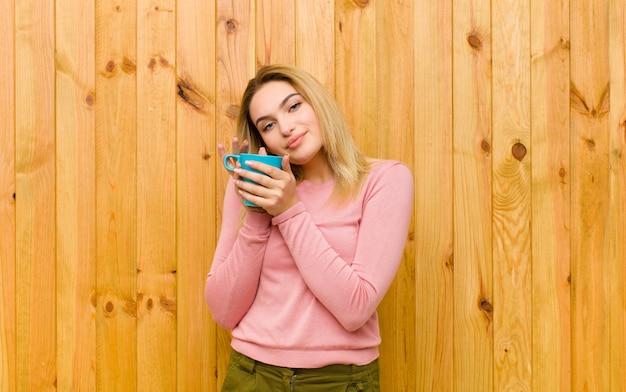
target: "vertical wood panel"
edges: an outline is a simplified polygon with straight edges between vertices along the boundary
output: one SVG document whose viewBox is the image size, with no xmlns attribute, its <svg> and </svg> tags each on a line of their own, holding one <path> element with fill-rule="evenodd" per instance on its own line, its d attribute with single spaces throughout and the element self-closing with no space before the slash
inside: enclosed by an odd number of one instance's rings
<svg viewBox="0 0 626 392">
<path fill-rule="evenodd" d="M 408 259 L 404 263 L 415 262 L 415 295 L 416 299 L 415 332 L 416 370 L 415 391 L 452 391 L 454 378 L 453 357 L 453 315 L 454 293 L 453 215 L 452 202 L 453 193 L 452 136 L 452 0 L 433 2 L 417 2 L 414 11 L 415 18 L 414 49 L 415 106 L 414 145 L 414 178 L 416 183 L 415 206 L 415 242 L 413 246 L 414 260 Z M 400 81 L 393 84 L 395 89 L 404 83 Z"/>
<path fill-rule="evenodd" d="M 607 266 L 605 275 L 606 279 L 602 300 L 607 304 L 609 317 L 608 323 L 608 373 L 606 382 L 612 391 L 626 390 L 626 381 L 624 377 L 626 373 L 626 266 L 624 262 L 626 258 L 626 217 L 626 52 L 626 2 L 622 0 L 610 0 L 608 14 L 609 39 L 608 56 L 611 88 L 609 123 L 609 197 L 607 231 L 607 236 L 603 245 Z"/>
<path fill-rule="evenodd" d="M 572 196 L 571 259 L 572 281 L 572 390 L 605 390 L 610 389 L 603 381 L 603 373 L 609 369 L 608 356 L 610 352 L 607 330 L 608 320 L 604 315 L 609 305 L 602 302 L 602 292 L 607 282 L 603 281 L 603 244 L 607 239 L 606 234 L 609 195 L 608 157 L 609 153 L 608 121 L 609 101 L 609 81 L 606 1 L 591 2 L 572 0 L 570 4 L 571 36 L 571 114 Z"/>
<path fill-rule="evenodd" d="M 0 49 L 0 86 L 4 86 L 0 91 L 0 120 L 3 124 L 0 128 L 0 280 L 2 284 L 0 290 L 0 392 L 14 392 L 16 388 L 16 376 L 15 369 L 16 365 L 15 304 L 15 258 L 16 254 L 15 211 L 15 117 L 14 84 L 15 72 L 14 66 L 15 58 L 15 11 L 14 0 L 0 0 L 0 36 L 5 37 Z"/>
<path fill-rule="evenodd" d="M 55 229 L 55 139 L 54 100 L 55 87 L 54 76 L 54 2 L 44 4 L 34 1 L 18 1 L 16 5 L 15 83 L 15 101 L 16 151 L 15 160 L 16 182 L 16 309 L 17 391 L 55 391 L 56 373 L 56 352 Z"/>
<path fill-rule="evenodd" d="M 96 320 L 97 344 L 96 355 L 97 361 L 96 374 L 98 391 L 137 390 L 137 333 L 136 329 L 137 307 L 136 285 L 137 263 L 137 217 L 136 213 L 137 197 L 136 153 L 137 143 L 137 115 L 136 60 L 137 10 L 134 2 L 112 3 L 102 0 L 96 0 L 96 181 L 97 299 Z"/>
<path fill-rule="evenodd" d="M 139 0 L 138 4 L 137 43 L 137 255 L 137 391 L 174 391 L 177 385 L 176 362 L 176 316 L 177 312 L 176 291 L 176 192 L 175 81 L 175 41 L 176 5 L 175 0 Z"/>
<path fill-rule="evenodd" d="M 454 391 L 493 391 L 493 300 L 491 176 L 492 145 L 491 124 L 491 15 L 489 5 L 484 2 L 470 1 L 456 1 L 453 6 L 453 138 L 454 180 L 453 184 L 454 238 L 454 336 Z"/>
<path fill-rule="evenodd" d="M 532 343 L 531 318 L 531 162 L 532 149 L 530 142 L 530 31 L 529 23 L 530 1 L 503 1 L 492 3 L 493 65 L 493 111 L 492 119 L 493 133 L 493 214 L 494 324 L 494 388 L 499 391 L 512 389 L 529 391 L 531 387 L 531 347 Z"/>
<path fill-rule="evenodd" d="M 95 248 L 95 121 L 93 107 L 95 103 L 94 46 L 94 1 L 76 0 L 56 3 L 56 98 L 57 206 L 56 210 L 57 240 L 57 389 L 62 390 L 96 391 L 94 365 L 96 359 L 95 292 L 96 277 Z"/>
<path fill-rule="evenodd" d="M 216 140 L 226 145 L 227 150 L 231 151 L 230 144 L 231 138 L 236 135 L 236 119 L 239 112 L 240 100 L 249 79 L 254 75 L 256 68 L 255 49 L 256 45 L 254 33 L 256 31 L 255 24 L 254 1 L 244 0 L 233 2 L 226 0 L 217 0 L 217 13 L 216 50 L 217 54 L 216 71 Z M 230 333 L 218 328 L 218 340 L 216 349 L 218 353 L 218 388 L 221 388 L 230 354 Z M 216 177 L 216 191 L 218 203 L 218 216 L 221 216 L 221 205 L 229 173 L 220 168 Z M 221 225 L 219 218 L 216 222 L 216 231 Z"/>
<path fill-rule="evenodd" d="M 217 239 L 216 214 L 217 197 L 215 171 L 221 168 L 216 151 L 215 138 L 215 7 L 211 2 L 197 0 L 188 3 L 177 2 L 177 92 L 178 96 L 177 115 L 177 278 L 177 342 L 178 352 L 177 357 L 178 391 L 198 391 L 217 392 L 217 371 L 216 326 L 212 321 L 202 293 Z"/>
<path fill-rule="evenodd" d="M 315 1 L 305 0 L 295 0 L 295 65 L 304 69 L 316 78 L 333 94 L 335 90 L 335 75 L 334 71 L 335 59 L 335 45 L 334 0 L 319 0 Z M 315 15 L 314 19 L 310 15 Z"/>
<path fill-rule="evenodd" d="M 256 0 L 256 65 L 279 64 L 293 64 L 295 55 L 295 0 Z"/>
<path fill-rule="evenodd" d="M 532 129 L 532 286 L 532 391 L 571 391 L 570 338 L 570 294 L 569 273 L 570 238 L 569 234 L 570 216 L 569 97 L 569 2 L 534 0 L 531 4 L 531 55 L 532 95 L 531 99 Z"/>
<path fill-rule="evenodd" d="M 375 130 L 379 136 L 377 158 L 393 159 L 406 163 L 410 168 L 414 168 L 414 134 L 405 130 L 415 129 L 414 52 L 413 46 L 414 32 L 414 2 L 400 0 L 376 2 L 377 54 L 380 58 L 377 91 L 377 125 Z M 416 316 L 415 295 L 415 264 L 414 229 L 412 225 L 409 230 L 404 257 L 395 279 L 378 309 L 382 341 L 380 358 L 381 390 L 398 391 L 413 390 L 416 384 L 415 327 Z M 397 358 L 403 358 L 403 364 L 399 366 Z"/>
<path fill-rule="evenodd" d="M 378 66 L 376 41 L 376 4 L 378 0 L 362 2 L 357 2 L 350 0 L 335 1 L 336 45 L 336 87 L 335 92 L 336 98 L 352 130 L 354 139 L 361 150 L 368 156 L 377 156 L 379 143 L 378 130 L 379 121 L 378 114 L 377 98 L 376 94 L 380 76 Z"/>
</svg>

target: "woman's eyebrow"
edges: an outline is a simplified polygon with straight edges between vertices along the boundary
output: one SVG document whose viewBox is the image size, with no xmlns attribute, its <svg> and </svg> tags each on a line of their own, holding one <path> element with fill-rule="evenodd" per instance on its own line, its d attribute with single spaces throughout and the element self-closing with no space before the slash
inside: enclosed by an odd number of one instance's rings
<svg viewBox="0 0 626 392">
<path fill-rule="evenodd" d="M 288 95 L 283 99 L 279 105 L 279 108 L 282 108 L 291 97 L 298 95 L 301 93 L 295 92 Z M 271 116 L 266 115 L 260 117 L 256 120 L 255 125 L 258 129 L 258 123 L 261 121 L 266 119 L 270 117 Z"/>
</svg>

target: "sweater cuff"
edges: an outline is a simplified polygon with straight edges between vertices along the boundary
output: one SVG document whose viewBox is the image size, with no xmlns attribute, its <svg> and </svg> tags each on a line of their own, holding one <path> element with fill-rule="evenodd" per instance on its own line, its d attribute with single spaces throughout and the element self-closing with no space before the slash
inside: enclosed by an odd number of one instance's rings
<svg viewBox="0 0 626 392">
<path fill-rule="evenodd" d="M 278 215 L 272 218 L 272 225 L 276 226 L 297 215 L 305 211 L 306 209 L 303 203 L 300 201 L 295 205 Z"/>
</svg>

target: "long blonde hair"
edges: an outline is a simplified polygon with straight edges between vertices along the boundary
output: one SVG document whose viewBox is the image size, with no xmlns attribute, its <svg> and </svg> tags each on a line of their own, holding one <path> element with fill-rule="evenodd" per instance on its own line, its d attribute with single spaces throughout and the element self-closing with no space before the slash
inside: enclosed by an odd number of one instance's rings
<svg viewBox="0 0 626 392">
<path fill-rule="evenodd" d="M 299 68 L 286 65 L 268 65 L 259 69 L 254 77 L 250 80 L 242 97 L 237 125 L 239 140 L 249 140 L 249 152 L 256 153 L 262 147 L 266 147 L 260 134 L 250 116 L 250 104 L 254 95 L 265 84 L 272 81 L 284 81 L 290 84 L 312 107 L 317 115 L 322 135 L 323 149 L 335 177 L 335 194 L 341 198 L 355 195 L 369 170 L 370 166 L 366 157 L 357 147 L 351 135 L 349 125 L 334 98 L 323 85 L 308 73 Z M 296 165 L 292 165 L 292 170 L 299 180 L 302 176 L 302 169 Z"/>
</svg>

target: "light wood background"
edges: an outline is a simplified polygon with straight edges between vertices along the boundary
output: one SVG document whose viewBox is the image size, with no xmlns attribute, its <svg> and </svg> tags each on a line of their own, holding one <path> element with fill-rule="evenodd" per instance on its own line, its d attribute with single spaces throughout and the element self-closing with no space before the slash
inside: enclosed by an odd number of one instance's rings
<svg viewBox="0 0 626 392">
<path fill-rule="evenodd" d="M 217 159 L 216 144 L 233 134 L 239 98 L 248 79 L 261 63 L 291 63 L 309 70 L 334 92 L 354 130 L 354 137 L 367 155 L 402 160 L 412 169 L 417 182 L 412 224 L 401 269 L 380 310 L 382 327 L 381 379 L 383 391 L 626 391 L 626 1 L 622 0 L 228 0 L 0 0 L 0 391 L 216 391 L 223 380 L 230 335 L 214 325 L 203 299 L 203 287 L 218 233 L 221 201 L 227 175 Z"/>
</svg>

